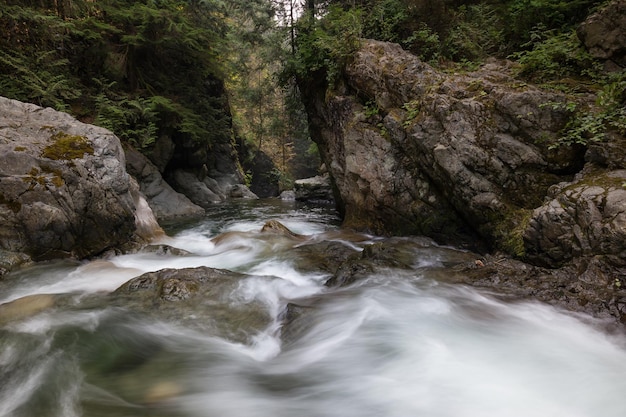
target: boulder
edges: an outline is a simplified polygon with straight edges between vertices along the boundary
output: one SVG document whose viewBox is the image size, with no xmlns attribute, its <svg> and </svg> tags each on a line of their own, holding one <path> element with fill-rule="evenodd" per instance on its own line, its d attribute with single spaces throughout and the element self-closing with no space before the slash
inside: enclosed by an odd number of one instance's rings
<svg viewBox="0 0 626 417">
<path fill-rule="evenodd" d="M 136 237 L 135 217 L 139 191 L 125 168 L 125 157 L 119 139 L 109 130 L 79 122 L 68 114 L 0 97 L 0 229 L 0 250 L 26 253 L 36 260 L 64 256 L 88 257 L 124 245 Z"/>
<path fill-rule="evenodd" d="M 315 202 L 332 203 L 334 200 L 331 182 L 329 175 L 321 175 L 310 178 L 295 180 L 294 185 L 295 198 L 297 201 L 310 202 Z"/>
<path fill-rule="evenodd" d="M 626 169 L 606 172 L 589 172 L 575 182 L 560 184 L 551 188 L 548 201 L 534 210 L 523 236 L 525 244 L 527 259 L 537 264 L 552 266 L 560 266 L 575 258 L 601 255 L 615 265 L 626 266 Z"/>
<path fill-rule="evenodd" d="M 179 322 L 197 329 L 205 330 L 210 329 L 211 334 L 239 342 L 249 342 L 251 337 L 257 334 L 270 324 L 271 319 L 267 307 L 258 301 L 240 302 L 233 302 L 231 296 L 248 276 L 230 271 L 204 267 L 178 269 L 165 269 L 144 274 L 129 281 L 110 295 L 110 304 L 122 307 L 142 315 L 149 315 L 165 321 Z"/>
<path fill-rule="evenodd" d="M 128 172 L 136 178 L 139 184 L 141 192 L 146 196 L 148 203 L 155 215 L 160 222 L 169 222 L 186 218 L 197 218 L 202 216 L 206 213 L 203 208 L 193 203 L 185 196 L 175 191 L 162 177 L 158 168 L 146 157 L 136 150 L 131 148 L 127 148 L 125 153 L 126 157 L 126 167 Z"/>
<path fill-rule="evenodd" d="M 242 184 L 236 184 L 231 187 L 229 195 L 230 199 L 258 199 L 259 197 L 249 189 L 246 185 Z"/>
<path fill-rule="evenodd" d="M 276 197 L 280 191 L 280 186 L 279 182 L 280 178 L 278 168 L 267 154 L 261 150 L 256 151 L 252 160 L 244 157 L 240 157 L 244 162 L 244 169 L 251 177 L 250 188 L 255 194 L 262 198 Z"/>
<path fill-rule="evenodd" d="M 206 209 L 212 207 L 214 204 L 238 198 L 258 198 L 255 194 L 250 191 L 245 185 L 241 184 L 238 177 L 234 174 L 215 176 L 207 176 L 206 173 L 197 174 L 189 170 L 179 169 L 174 171 L 172 179 L 174 187 L 190 199 L 195 204 Z"/>
<path fill-rule="evenodd" d="M 626 67 L 626 29 L 626 0 L 613 0 L 597 12 L 588 17 L 580 26 L 577 31 L 578 36 L 591 55 L 601 60 L 605 61 L 607 69 L 612 70 L 620 70 Z"/>
</svg>

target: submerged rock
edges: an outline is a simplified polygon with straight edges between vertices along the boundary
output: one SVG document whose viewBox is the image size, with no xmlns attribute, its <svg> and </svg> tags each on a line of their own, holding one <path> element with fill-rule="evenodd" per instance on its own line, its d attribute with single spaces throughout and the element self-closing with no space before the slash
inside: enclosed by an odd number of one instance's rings
<svg viewBox="0 0 626 417">
<path fill-rule="evenodd" d="M 55 304 L 55 296 L 50 294 L 38 294 L 34 295 L 26 296 L 4 304 L 0 304 L 0 326 L 35 315 L 54 306 Z"/>
<path fill-rule="evenodd" d="M 233 294 L 248 276 L 230 271 L 205 267 L 179 269 L 165 269 L 144 274 L 127 282 L 111 294 L 111 304 L 166 321 L 180 322 L 193 328 L 208 330 L 215 335 L 239 342 L 246 342 L 270 324 L 270 317 L 266 306 L 260 302 L 234 299 Z"/>
</svg>

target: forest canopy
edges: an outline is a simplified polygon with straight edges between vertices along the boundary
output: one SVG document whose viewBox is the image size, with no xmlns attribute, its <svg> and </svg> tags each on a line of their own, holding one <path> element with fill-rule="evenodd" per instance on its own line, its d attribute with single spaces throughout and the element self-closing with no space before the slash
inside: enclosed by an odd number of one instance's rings
<svg viewBox="0 0 626 417">
<path fill-rule="evenodd" d="M 281 169 L 286 170 L 286 159 L 306 153 L 306 119 L 298 102 L 297 80 L 323 76 L 330 84 L 341 77 L 341 70 L 364 37 L 395 42 L 436 66 L 473 69 L 489 57 L 507 58 L 518 62 L 519 76 L 534 82 L 561 85 L 564 78 L 583 79 L 602 85 L 623 83 L 626 76 L 603 80 L 599 64 L 585 51 L 575 33 L 576 27 L 595 9 L 604 5 L 605 0 L 238 0 L 7 0 L 0 4 L 0 95 L 70 112 L 82 120 L 106 127 L 137 148 L 149 148 L 161 134 L 211 145 L 231 141 L 233 121 L 237 136 L 257 150 L 263 149 L 282 159 Z"/>
<path fill-rule="evenodd" d="M 226 22 L 218 2 L 206 1 L 96 0 L 43 0 L 21 1 L 9 0 L 0 6 L 0 93 L 8 97 L 71 112 L 81 119 L 107 127 L 139 148 L 149 146 L 159 134 L 179 134 L 197 141 L 215 140 L 222 141 L 229 139 L 229 125 L 221 80 L 225 69 L 220 64 L 221 39 L 226 31 Z"/>
</svg>

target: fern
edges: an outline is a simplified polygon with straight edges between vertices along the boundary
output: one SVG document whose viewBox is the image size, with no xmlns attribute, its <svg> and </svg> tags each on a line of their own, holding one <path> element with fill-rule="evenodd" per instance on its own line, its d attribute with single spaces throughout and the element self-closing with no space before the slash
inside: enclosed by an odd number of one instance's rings
<svg viewBox="0 0 626 417">
<path fill-rule="evenodd" d="M 571 146 L 575 144 L 586 146 L 594 142 L 601 142 L 607 140 L 607 134 L 612 131 L 626 136 L 626 70 L 620 73 L 612 74 L 606 82 L 602 90 L 598 93 L 596 101 L 596 109 L 583 111 L 568 104 L 566 109 L 573 114 L 557 143 L 551 147 L 555 148 L 561 146 Z"/>
</svg>

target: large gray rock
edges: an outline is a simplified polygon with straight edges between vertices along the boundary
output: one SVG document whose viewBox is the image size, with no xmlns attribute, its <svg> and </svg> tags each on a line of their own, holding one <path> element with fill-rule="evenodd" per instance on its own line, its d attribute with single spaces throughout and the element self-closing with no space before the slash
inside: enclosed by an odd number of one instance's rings
<svg viewBox="0 0 626 417">
<path fill-rule="evenodd" d="M 438 72 L 395 44 L 366 40 L 346 69 L 346 85 L 323 96 L 309 93 L 308 110 L 313 123 L 312 130 L 339 195 L 347 226 L 370 229 L 378 233 L 425 234 L 442 241 L 458 243 L 461 238 L 471 241 L 475 233 L 490 245 L 519 254 L 523 253 L 522 232 L 531 210 L 540 205 L 550 186 L 559 182 L 572 180 L 569 174 L 583 166 L 583 154 L 570 149 L 549 150 L 569 116 L 557 107 L 544 104 L 564 102 L 566 98 L 559 94 L 545 92 L 514 79 L 506 62 L 491 62 L 476 72 L 461 74 L 446 74 Z"/>
<path fill-rule="evenodd" d="M 577 182 L 561 184 L 551 188 L 550 199 L 543 205 L 534 210 L 524 236 L 528 259 L 536 263 L 551 266 L 559 266 L 577 257 L 604 255 L 611 263 L 626 267 L 626 169 L 608 172 L 590 173 L 581 177 Z"/>
<path fill-rule="evenodd" d="M 194 218 L 203 216 L 206 212 L 203 208 L 193 203 L 185 196 L 175 191 L 162 177 L 158 168 L 137 150 L 130 148 L 126 150 L 126 165 L 128 172 L 136 178 L 142 192 L 146 197 L 151 208 L 159 221 L 164 222 L 168 222 L 184 218 Z"/>
<path fill-rule="evenodd" d="M 0 250 L 26 253 L 36 259 L 66 256 L 87 257 L 127 243 L 136 236 L 135 203 L 141 195 L 126 171 L 124 153 L 117 137 L 108 130 L 79 122 L 67 114 L 0 97 L 0 212 Z"/>
<path fill-rule="evenodd" d="M 605 142 L 583 147 L 554 146 L 570 116 L 558 103 L 566 103 L 566 97 L 558 93 L 545 91 L 515 79 L 508 62 L 491 61 L 473 73 L 440 73 L 394 44 L 365 40 L 361 48 L 345 69 L 344 83 L 331 91 L 317 81 L 302 86 L 312 131 L 337 192 L 338 202 L 346 226 L 399 235 L 424 234 L 445 243 L 486 242 L 486 249 L 501 250 L 540 265 L 556 267 L 580 257 L 601 256 L 615 267 L 621 267 L 626 261 L 625 190 L 623 136 L 613 131 Z"/>
<path fill-rule="evenodd" d="M 626 67 L 626 0 L 613 0 L 596 13 L 587 18 L 579 28 L 577 32 L 580 39 L 591 54 L 595 57 L 605 61 L 609 70 L 618 70 Z"/>
</svg>

